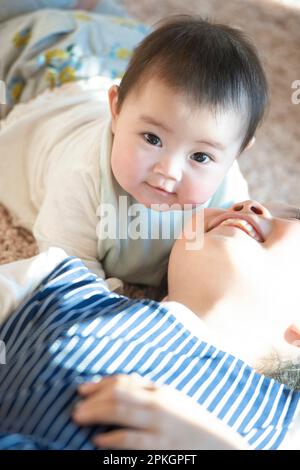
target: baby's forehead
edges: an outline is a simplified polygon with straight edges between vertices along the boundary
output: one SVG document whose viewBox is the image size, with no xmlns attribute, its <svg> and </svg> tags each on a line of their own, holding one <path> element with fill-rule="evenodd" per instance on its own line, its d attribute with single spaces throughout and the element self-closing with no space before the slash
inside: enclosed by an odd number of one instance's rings
<svg viewBox="0 0 300 470">
<path fill-rule="evenodd" d="M 225 142 L 231 138 L 236 139 L 244 136 L 248 123 L 246 113 L 239 112 L 231 106 L 225 107 L 214 107 L 205 103 L 196 104 L 191 102 L 190 98 L 184 97 L 172 92 L 167 96 L 164 94 L 161 98 L 157 95 L 151 93 L 146 99 L 136 103 L 139 120 L 146 116 L 151 120 L 162 124 L 162 127 L 172 130 L 180 122 L 182 133 L 187 127 L 194 131 L 195 136 L 203 134 L 206 130 L 213 134 L 210 138 L 215 137 L 215 140 L 221 139 Z"/>
<path fill-rule="evenodd" d="M 162 92 L 171 96 L 175 99 L 181 98 L 185 102 L 186 106 L 190 108 L 191 112 L 195 112 L 205 110 L 215 115 L 221 115 L 231 113 L 237 114 L 241 117 L 241 114 L 248 114 L 250 110 L 250 104 L 247 98 L 243 92 L 237 92 L 233 97 L 220 95 L 219 97 L 209 98 L 207 93 L 196 90 L 192 90 L 184 86 L 179 86 L 160 76 L 159 73 L 150 74 L 146 72 L 141 75 L 130 91 L 137 96 L 135 97 L 140 97 L 147 93 L 153 98 L 156 92 Z"/>
</svg>

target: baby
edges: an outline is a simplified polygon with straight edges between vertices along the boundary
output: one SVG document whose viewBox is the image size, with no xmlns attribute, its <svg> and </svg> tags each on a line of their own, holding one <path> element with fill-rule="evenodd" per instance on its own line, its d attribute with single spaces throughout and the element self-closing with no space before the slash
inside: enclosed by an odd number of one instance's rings
<svg viewBox="0 0 300 470">
<path fill-rule="evenodd" d="M 109 86 L 107 103 L 97 83 L 69 84 L 40 95 L 29 103 L 17 105 L 2 122 L 0 136 L 0 200 L 11 212 L 16 223 L 32 230 L 41 251 L 53 246 L 62 247 L 68 254 L 80 257 L 88 267 L 102 277 L 114 277 L 129 282 L 158 286 L 166 272 L 168 257 L 185 209 L 208 207 L 229 207 L 234 201 L 248 199 L 247 185 L 238 168 L 237 157 L 253 144 L 255 132 L 263 116 L 267 100 L 267 85 L 264 72 L 253 45 L 240 30 L 223 25 L 214 24 L 197 17 L 177 16 L 165 20 L 139 44 L 120 83 Z M 138 223 L 144 236 L 133 236 L 128 228 L 138 208 Z M 173 222 L 169 237 L 154 236 L 171 223 Z"/>
</svg>

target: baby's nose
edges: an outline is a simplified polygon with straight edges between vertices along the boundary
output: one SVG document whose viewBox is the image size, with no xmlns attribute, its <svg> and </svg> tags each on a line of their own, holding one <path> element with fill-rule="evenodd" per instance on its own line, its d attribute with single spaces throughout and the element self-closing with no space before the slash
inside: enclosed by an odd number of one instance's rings
<svg viewBox="0 0 300 470">
<path fill-rule="evenodd" d="M 167 179 L 171 179 L 177 181 L 177 182 L 181 180 L 182 176 L 182 165 L 180 159 L 175 158 L 171 157 L 165 157 L 161 159 L 154 165 L 153 172 L 161 175 L 165 178 Z"/>
<path fill-rule="evenodd" d="M 238 212 L 251 212 L 258 215 L 265 216 L 269 215 L 269 212 L 267 208 L 266 208 L 261 204 L 256 201 L 252 200 L 248 200 L 238 203 L 237 203 L 232 206 L 232 210 Z"/>
</svg>

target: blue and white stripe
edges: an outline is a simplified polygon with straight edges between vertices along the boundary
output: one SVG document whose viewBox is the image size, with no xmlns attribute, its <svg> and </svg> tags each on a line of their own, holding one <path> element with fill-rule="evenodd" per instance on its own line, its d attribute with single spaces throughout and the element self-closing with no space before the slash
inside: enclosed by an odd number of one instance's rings
<svg viewBox="0 0 300 470">
<path fill-rule="evenodd" d="M 23 448 L 37 448 L 70 449 L 94 449 L 90 439 L 94 433 L 106 429 L 100 426 L 80 428 L 71 421 L 70 414 L 78 398 L 76 390 L 79 382 L 91 380 L 109 374 L 121 373 L 142 375 L 159 384 L 168 384 L 185 393 L 245 437 L 253 449 L 276 449 L 284 438 L 299 407 L 299 392 L 292 391 L 275 381 L 260 375 L 240 360 L 204 342 L 177 320 L 172 313 L 155 301 L 145 300 L 132 300 L 108 291 L 101 280 L 87 270 L 80 261 L 74 258 L 67 258 L 45 279 L 37 289 L 0 328 L 0 339 L 5 342 L 7 364 L 0 367 L 0 448 Z"/>
</svg>

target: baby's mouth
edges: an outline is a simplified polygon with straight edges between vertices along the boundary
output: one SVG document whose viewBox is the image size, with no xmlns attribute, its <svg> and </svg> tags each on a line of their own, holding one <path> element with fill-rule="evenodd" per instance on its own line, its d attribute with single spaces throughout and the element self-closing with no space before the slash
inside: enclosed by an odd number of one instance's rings
<svg viewBox="0 0 300 470">
<path fill-rule="evenodd" d="M 151 188 L 156 190 L 160 192 L 162 194 L 169 195 L 173 195 L 177 193 L 169 191 L 168 190 L 160 186 L 155 186 L 148 183 L 147 183 Z"/>
<path fill-rule="evenodd" d="M 258 242 L 262 243 L 264 240 L 260 233 L 257 230 L 252 224 L 244 219 L 240 218 L 228 218 L 211 227 L 208 231 L 209 231 L 219 226 L 224 225 L 235 227 L 243 231 Z"/>
</svg>

